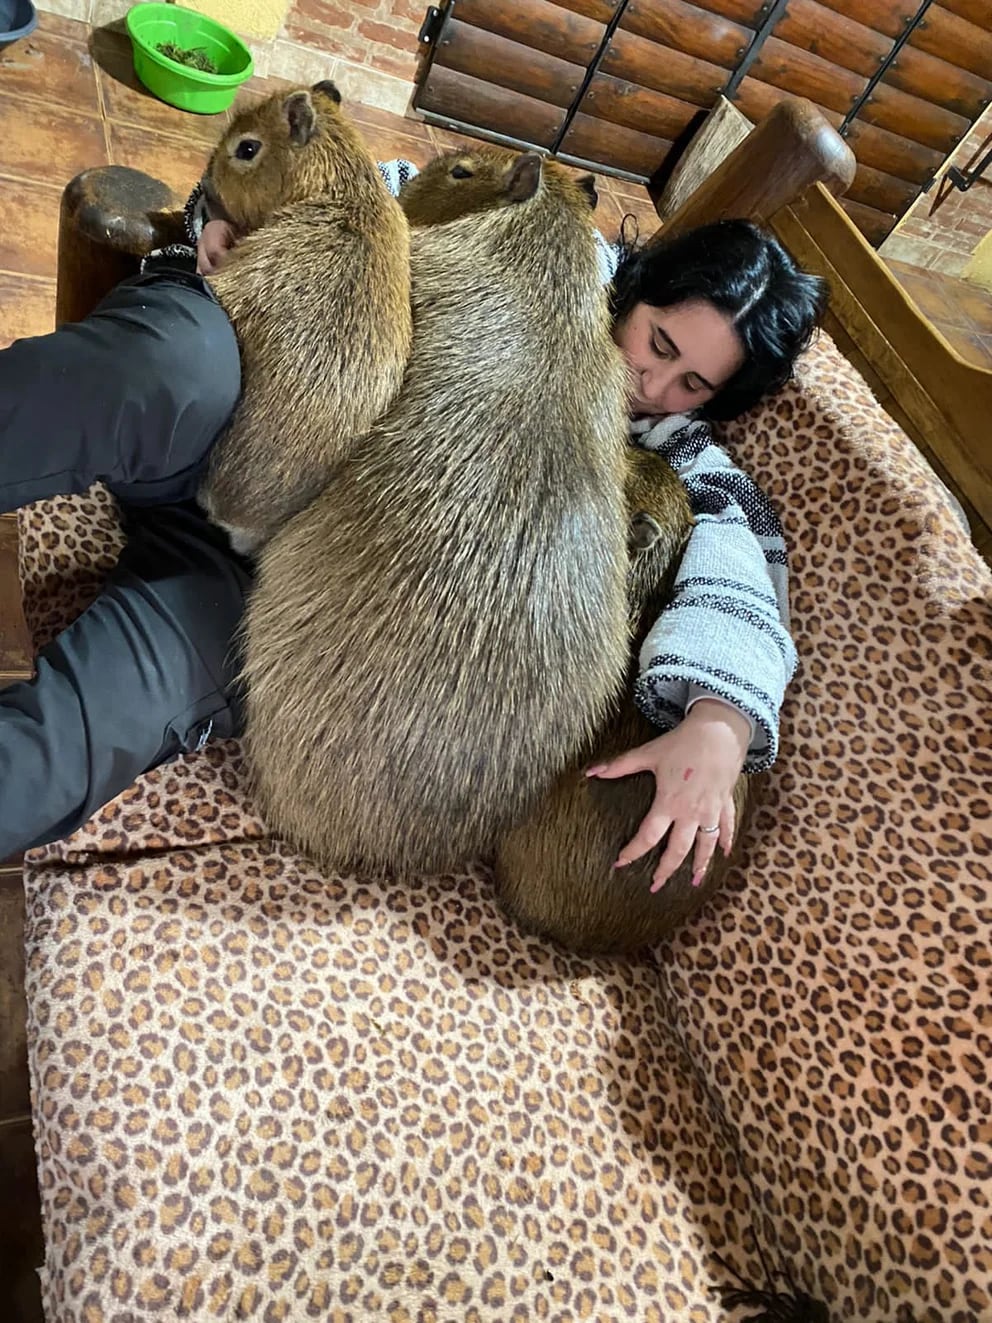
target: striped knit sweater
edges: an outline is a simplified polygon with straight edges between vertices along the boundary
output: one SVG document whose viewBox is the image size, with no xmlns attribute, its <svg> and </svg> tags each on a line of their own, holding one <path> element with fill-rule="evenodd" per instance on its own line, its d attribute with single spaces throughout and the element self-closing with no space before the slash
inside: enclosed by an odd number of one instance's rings
<svg viewBox="0 0 992 1323">
<path fill-rule="evenodd" d="M 778 718 L 786 687 L 796 668 L 796 653 L 788 631 L 789 621 L 786 546 L 780 522 L 768 499 L 715 442 L 710 424 L 687 414 L 631 422 L 630 443 L 661 454 L 673 467 L 686 486 L 696 520 L 679 569 L 671 601 L 648 634 L 641 649 L 634 698 L 643 715 L 664 731 L 676 727 L 694 701 L 709 696 L 730 704 L 747 717 L 752 729 L 744 771 L 761 772 L 774 762 L 778 747 Z M 203 191 L 198 184 L 186 206 L 186 227 L 194 251 L 177 245 L 163 252 L 162 256 L 195 260 L 195 244 L 209 216 Z M 418 172 L 411 162 L 394 161 L 378 165 L 392 194 Z M 597 232 L 602 282 L 612 279 L 618 260 L 618 251 Z"/>
</svg>

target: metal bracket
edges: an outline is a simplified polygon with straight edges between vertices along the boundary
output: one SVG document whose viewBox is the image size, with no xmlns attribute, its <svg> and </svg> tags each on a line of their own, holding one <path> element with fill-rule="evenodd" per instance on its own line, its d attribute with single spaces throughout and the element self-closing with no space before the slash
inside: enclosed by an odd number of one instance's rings
<svg viewBox="0 0 992 1323">
<path fill-rule="evenodd" d="M 427 9 L 418 34 L 418 43 L 422 46 L 430 46 L 434 44 L 440 33 L 444 17 L 442 9 L 437 6 L 430 5 Z"/>
<path fill-rule="evenodd" d="M 992 161 L 992 147 L 972 168 L 963 170 L 956 166 L 951 166 L 946 172 L 944 178 L 949 180 L 953 186 L 963 191 L 967 191 L 977 179 L 981 177 Z"/>
</svg>

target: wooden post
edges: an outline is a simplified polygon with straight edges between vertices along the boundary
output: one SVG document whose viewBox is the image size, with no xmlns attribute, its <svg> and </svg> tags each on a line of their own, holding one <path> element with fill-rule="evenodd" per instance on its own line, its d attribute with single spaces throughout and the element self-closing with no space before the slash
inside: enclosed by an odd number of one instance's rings
<svg viewBox="0 0 992 1323">
<path fill-rule="evenodd" d="M 157 246 L 183 241 L 182 220 L 174 195 L 166 185 L 137 170 L 119 166 L 107 166 L 88 170 L 75 177 L 63 191 L 60 215 L 56 301 L 56 324 L 78 320 L 86 316 L 117 282 L 138 272 L 141 258 Z"/>
<path fill-rule="evenodd" d="M 811 186 L 820 181 L 833 195 L 843 194 L 854 178 L 856 163 L 853 152 L 817 109 L 805 99 L 788 98 L 781 101 L 721 163 L 664 225 L 657 238 L 668 237 L 707 222 L 735 218 L 764 223 L 777 211 L 797 199 Z"/>
</svg>

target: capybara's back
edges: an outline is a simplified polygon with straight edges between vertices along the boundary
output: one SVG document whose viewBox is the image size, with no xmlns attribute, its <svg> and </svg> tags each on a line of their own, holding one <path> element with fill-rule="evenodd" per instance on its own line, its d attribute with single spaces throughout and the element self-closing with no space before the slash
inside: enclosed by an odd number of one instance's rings
<svg viewBox="0 0 992 1323">
<path fill-rule="evenodd" d="M 613 758 L 653 739 L 660 733 L 638 711 L 630 694 L 634 674 L 620 707 L 525 821 L 510 831 L 497 850 L 495 872 L 499 901 L 525 930 L 557 940 L 566 947 L 583 952 L 627 952 L 657 943 L 689 919 L 721 884 L 729 863 L 718 851 L 698 888 L 691 887 L 691 856 L 655 895 L 649 889 L 663 846 L 622 869 L 612 867 L 623 845 L 631 840 L 651 806 L 655 788 L 650 772 L 614 780 L 587 779 L 584 768 Z M 664 459 L 644 451 L 630 450 L 628 483 L 630 568 L 628 584 L 632 619 L 638 644 L 665 604 L 693 518 L 683 484 Z M 747 801 L 748 777 L 740 776 L 734 794 L 739 834 Z"/>
<path fill-rule="evenodd" d="M 319 499 L 278 534 L 264 552 L 247 622 L 248 739 L 257 794 L 273 828 L 327 864 L 418 870 L 446 868 L 491 848 L 502 831 L 524 813 L 601 722 L 624 674 L 627 654 L 623 481 L 627 379 L 611 337 L 605 292 L 599 285 L 589 197 L 559 167 L 528 154 L 506 165 L 506 206 L 412 234 L 414 346 L 403 390 L 389 413 L 355 450 Z"/>
<path fill-rule="evenodd" d="M 341 109 L 335 85 L 326 82 L 278 93 L 237 114 L 212 156 L 203 184 L 213 210 L 229 217 L 242 237 L 211 282 L 238 335 L 243 365 L 243 394 L 230 427 L 214 447 L 201 499 L 213 519 L 227 528 L 240 550 L 255 546 L 317 494 L 349 447 L 384 412 L 400 387 L 412 336 L 409 294 L 409 229 L 401 209 L 388 190 L 363 140 Z"/>
</svg>

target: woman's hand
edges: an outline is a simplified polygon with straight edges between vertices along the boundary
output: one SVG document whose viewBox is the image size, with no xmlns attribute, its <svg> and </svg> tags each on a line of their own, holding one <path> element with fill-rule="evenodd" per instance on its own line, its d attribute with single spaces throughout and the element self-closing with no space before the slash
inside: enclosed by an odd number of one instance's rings
<svg viewBox="0 0 992 1323">
<path fill-rule="evenodd" d="M 621 851 L 614 867 L 627 865 L 653 848 L 670 831 L 668 843 L 653 875 L 651 892 L 657 891 L 684 860 L 695 842 L 692 885 L 698 887 L 718 843 L 727 855 L 732 847 L 736 822 L 732 792 L 744 763 L 750 738 L 750 724 L 739 711 L 719 701 L 703 698 L 694 703 L 677 728 L 608 762 L 589 769 L 587 775 L 609 780 L 649 770 L 655 777 L 655 798 L 636 835 Z M 716 833 L 700 830 L 718 825 Z"/>
<path fill-rule="evenodd" d="M 220 269 L 229 251 L 235 244 L 237 236 L 234 226 L 230 222 L 223 220 L 213 220 L 207 222 L 204 226 L 197 244 L 197 273 L 201 275 L 212 275 Z"/>
</svg>

